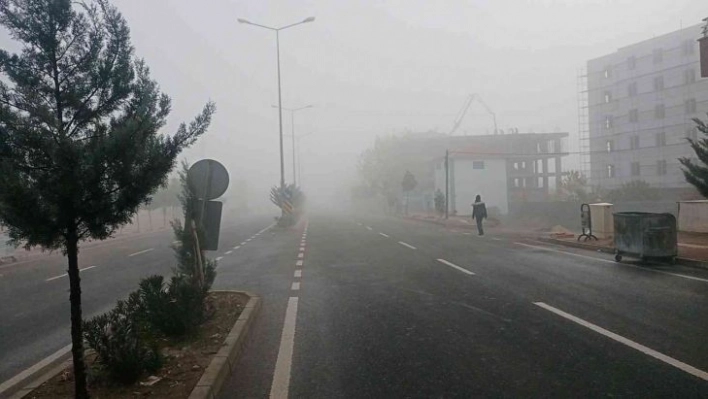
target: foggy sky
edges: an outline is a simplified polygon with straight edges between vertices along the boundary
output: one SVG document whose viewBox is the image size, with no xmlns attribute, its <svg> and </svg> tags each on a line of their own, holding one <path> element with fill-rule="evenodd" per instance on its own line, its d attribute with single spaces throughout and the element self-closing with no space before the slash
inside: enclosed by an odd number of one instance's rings
<svg viewBox="0 0 708 399">
<path fill-rule="evenodd" d="M 313 104 L 315 108 L 296 113 L 296 134 L 316 133 L 301 140 L 305 189 L 313 200 L 346 188 L 355 177 L 356 156 L 380 134 L 404 131 L 450 130 L 455 116 L 468 94 L 477 92 L 496 113 L 500 129 L 570 131 L 570 150 L 577 150 L 577 72 L 588 60 L 614 51 L 620 47 L 701 22 L 708 14 L 705 0 L 559 1 L 488 0 L 464 1 L 397 0 L 393 1 L 293 0 L 286 1 L 242 0 L 113 0 L 129 22 L 137 56 L 145 58 L 161 88 L 173 98 L 173 109 L 166 132 L 173 133 L 178 123 L 194 117 L 209 98 L 217 102 L 218 110 L 209 133 L 184 155 L 191 161 L 206 157 L 224 162 L 234 179 L 247 179 L 253 194 L 267 198 L 267 188 L 279 182 L 277 111 L 270 106 L 277 103 L 275 33 L 235 22 L 238 17 L 269 26 L 283 26 L 315 15 L 316 21 L 281 32 L 283 105 L 288 108 Z M 473 106 L 457 134 L 482 134 L 492 129 L 491 119 L 478 104 Z M 286 181 L 291 181 L 291 140 L 285 137 Z M 284 132 L 290 134 L 289 114 L 284 112 Z M 2 47 L 7 48 L 7 35 L 0 36 Z"/>
</svg>

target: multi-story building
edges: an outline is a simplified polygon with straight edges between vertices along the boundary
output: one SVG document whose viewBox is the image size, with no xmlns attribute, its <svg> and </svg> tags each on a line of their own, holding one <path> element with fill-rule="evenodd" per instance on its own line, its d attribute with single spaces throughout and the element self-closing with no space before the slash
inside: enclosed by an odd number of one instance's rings
<svg viewBox="0 0 708 399">
<path fill-rule="evenodd" d="M 698 135 L 693 118 L 705 118 L 708 107 L 708 79 L 701 79 L 698 39 L 701 35 L 701 25 L 696 25 L 621 48 L 614 53 L 587 61 L 587 108 L 588 126 L 585 149 L 589 151 L 589 176 L 592 183 L 609 190 L 634 180 L 642 180 L 665 192 L 673 192 L 677 197 L 692 192 L 692 187 L 685 181 L 679 161 L 681 157 L 696 157 L 686 138 L 696 139 Z"/>
</svg>

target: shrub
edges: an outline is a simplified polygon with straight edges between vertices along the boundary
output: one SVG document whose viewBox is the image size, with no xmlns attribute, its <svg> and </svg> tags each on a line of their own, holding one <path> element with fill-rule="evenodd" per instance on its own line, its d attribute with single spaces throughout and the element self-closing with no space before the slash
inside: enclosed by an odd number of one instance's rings
<svg viewBox="0 0 708 399">
<path fill-rule="evenodd" d="M 142 307 L 138 292 L 133 292 L 126 301 L 119 301 L 113 310 L 84 322 L 84 335 L 88 345 L 97 353 L 97 361 L 108 374 L 111 379 L 124 384 L 133 384 L 144 372 L 154 372 L 161 366 L 162 360 L 155 345 L 148 344 L 143 338 L 143 328 L 138 316 Z"/>
<path fill-rule="evenodd" d="M 152 327 L 159 332 L 169 337 L 180 337 L 193 332 L 206 319 L 205 301 L 207 292 L 194 284 L 187 275 L 176 275 L 171 278 L 170 283 L 165 285 L 163 276 L 152 276 L 141 281 L 139 290 L 142 303 L 141 317 Z M 213 280 L 213 276 L 209 277 Z"/>
</svg>

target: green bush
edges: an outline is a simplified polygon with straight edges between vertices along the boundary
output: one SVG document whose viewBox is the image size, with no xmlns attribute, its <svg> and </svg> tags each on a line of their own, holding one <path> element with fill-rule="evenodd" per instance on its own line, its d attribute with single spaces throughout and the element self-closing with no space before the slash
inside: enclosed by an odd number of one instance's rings
<svg viewBox="0 0 708 399">
<path fill-rule="evenodd" d="M 194 284 L 188 276 L 184 275 L 172 276 L 170 282 L 166 285 L 162 276 L 152 276 L 141 281 L 139 290 L 142 303 L 141 317 L 157 331 L 169 337 L 180 337 L 192 333 L 206 318 L 205 300 L 207 294 L 206 290 L 201 289 Z M 213 280 L 213 276 L 206 276 Z"/>
<path fill-rule="evenodd" d="M 153 372 L 161 367 L 162 360 L 155 345 L 149 345 L 143 337 L 143 326 L 138 316 L 141 312 L 141 302 L 138 292 L 133 292 L 126 301 L 118 301 L 117 306 L 109 312 L 95 317 L 84 322 L 84 335 L 88 344 L 97 354 L 97 361 L 108 374 L 111 379 L 124 384 L 133 384 L 144 372 Z"/>
</svg>

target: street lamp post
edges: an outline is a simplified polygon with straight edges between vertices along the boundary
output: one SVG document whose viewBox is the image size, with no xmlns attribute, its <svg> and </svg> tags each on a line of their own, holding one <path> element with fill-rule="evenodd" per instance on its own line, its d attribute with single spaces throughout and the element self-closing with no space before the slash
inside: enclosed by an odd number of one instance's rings
<svg viewBox="0 0 708 399">
<path fill-rule="evenodd" d="M 295 131 L 294 116 L 295 112 L 310 108 L 313 108 L 313 105 L 308 105 L 303 107 L 297 108 L 288 108 L 280 107 L 272 105 L 273 108 L 280 108 L 283 110 L 289 111 L 291 114 L 291 135 L 293 138 L 292 154 L 293 160 L 293 184 L 297 186 L 296 169 L 296 165 L 295 136 Z"/>
<path fill-rule="evenodd" d="M 279 31 L 302 24 L 312 22 L 316 19 L 313 17 L 308 17 L 302 21 L 281 27 L 276 28 L 254 23 L 244 19 L 239 18 L 237 22 L 244 24 L 252 25 L 273 31 L 275 31 L 276 35 L 277 66 L 278 94 L 279 122 L 280 161 L 280 181 L 281 189 L 285 188 L 284 167 L 283 134 L 282 111 L 281 80 L 279 46 Z"/>
<path fill-rule="evenodd" d="M 300 152 L 300 140 L 304 138 L 313 134 L 315 133 L 313 132 L 298 136 L 292 135 L 287 135 L 293 139 L 293 144 L 294 146 L 297 141 L 297 157 L 298 161 L 297 165 L 298 175 L 299 176 L 298 180 L 298 182 L 299 180 L 301 185 L 303 180 L 302 175 L 302 162 Z M 294 162 L 294 166 L 295 168 L 295 164 Z"/>
</svg>

